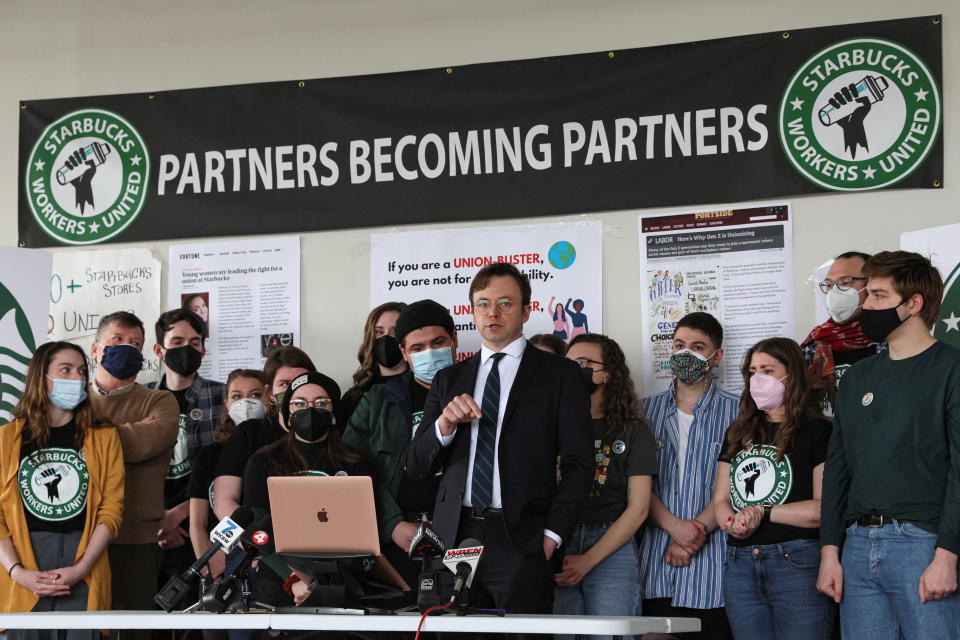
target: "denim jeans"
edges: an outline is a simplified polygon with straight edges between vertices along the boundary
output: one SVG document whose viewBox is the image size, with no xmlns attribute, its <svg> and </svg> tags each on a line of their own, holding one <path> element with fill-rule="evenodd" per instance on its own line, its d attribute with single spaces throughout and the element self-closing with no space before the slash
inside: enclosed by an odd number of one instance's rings
<svg viewBox="0 0 960 640">
<path fill-rule="evenodd" d="M 881 527 L 862 526 L 855 523 L 848 527 L 842 553 L 843 579 L 843 597 L 840 607 L 842 633 L 845 640 L 867 639 L 876 640 L 960 638 L 960 596 L 955 592 L 943 600 L 920 603 L 918 589 L 920 577 L 932 560 L 936 546 L 936 534 L 928 532 L 909 522 L 896 521 Z"/>
<path fill-rule="evenodd" d="M 735 640 L 825 640 L 830 638 L 835 614 L 835 604 L 816 589 L 820 560 L 820 550 L 818 541 L 800 539 L 777 544 L 742 547 L 727 546 L 724 576 L 724 595 L 726 612 Z"/>
<path fill-rule="evenodd" d="M 628 542 L 612 553 L 590 571 L 578 584 L 571 586 L 555 586 L 553 614 L 576 615 L 630 616 L 639 615 L 640 588 L 639 562 L 635 538 L 631 536 Z M 581 555 L 597 543 L 610 527 L 609 523 L 596 524 L 577 524 L 570 539 L 565 545 L 565 555 Z M 573 639 L 572 635 L 557 635 L 558 640 Z M 590 636 L 596 639 L 610 640 L 611 636 Z"/>
</svg>

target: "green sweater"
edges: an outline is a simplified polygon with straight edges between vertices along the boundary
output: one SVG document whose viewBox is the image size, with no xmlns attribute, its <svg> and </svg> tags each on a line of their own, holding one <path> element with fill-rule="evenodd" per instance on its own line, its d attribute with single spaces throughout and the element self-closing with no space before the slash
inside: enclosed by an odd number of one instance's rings
<svg viewBox="0 0 960 640">
<path fill-rule="evenodd" d="M 878 514 L 910 522 L 938 536 L 937 546 L 960 554 L 960 375 L 960 350 L 938 341 L 920 354 L 901 360 L 891 360 L 888 350 L 859 362 L 846 373 L 839 386 L 833 429 L 824 473 L 821 518 L 821 540 L 824 545 L 841 545 L 845 526 L 862 515 Z"/>
</svg>

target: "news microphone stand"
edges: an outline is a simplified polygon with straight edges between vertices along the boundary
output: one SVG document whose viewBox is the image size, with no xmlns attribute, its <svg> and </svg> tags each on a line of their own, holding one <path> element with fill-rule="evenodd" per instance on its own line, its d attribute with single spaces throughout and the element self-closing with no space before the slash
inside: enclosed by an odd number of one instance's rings
<svg viewBox="0 0 960 640">
<path fill-rule="evenodd" d="M 461 592 L 461 597 L 451 606 L 441 609 L 435 610 L 434 615 L 453 614 L 458 616 L 477 615 L 494 615 L 498 617 L 505 617 L 505 610 L 481 609 L 469 605 L 469 595 L 470 587 L 464 586 Z"/>
</svg>

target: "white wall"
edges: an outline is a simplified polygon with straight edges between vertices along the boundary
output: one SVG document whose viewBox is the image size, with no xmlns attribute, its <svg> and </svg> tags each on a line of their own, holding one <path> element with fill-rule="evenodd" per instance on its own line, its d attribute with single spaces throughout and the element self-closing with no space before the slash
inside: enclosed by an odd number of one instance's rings
<svg viewBox="0 0 960 640">
<path fill-rule="evenodd" d="M 863 194 L 832 194 L 794 198 L 797 322 L 802 331 L 813 324 L 812 292 L 803 282 L 814 267 L 832 255 L 852 248 L 870 252 L 898 247 L 901 232 L 960 221 L 956 127 L 960 119 L 956 62 L 960 40 L 960 12 L 953 1 L 836 0 L 662 0 L 658 2 L 631 0 L 346 0 L 341 2 L 298 0 L 189 1 L 101 0 L 0 0 L 0 211 L 0 244 L 16 244 L 18 100 L 176 89 L 242 83 L 387 72 L 675 43 L 779 30 L 944 13 L 945 189 L 908 190 Z M 346 385 L 353 370 L 362 321 L 368 311 L 369 235 L 380 228 L 303 234 L 302 301 L 303 346 L 324 370 Z M 635 368 L 640 368 L 639 291 L 636 211 L 593 214 L 604 222 L 605 331 L 620 342 Z M 145 243 L 165 264 L 169 242 Z"/>
</svg>

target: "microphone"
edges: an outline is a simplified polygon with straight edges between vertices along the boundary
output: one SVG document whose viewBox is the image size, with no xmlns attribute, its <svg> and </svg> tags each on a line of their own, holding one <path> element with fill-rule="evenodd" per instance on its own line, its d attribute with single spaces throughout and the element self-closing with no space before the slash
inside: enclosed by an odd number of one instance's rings
<svg viewBox="0 0 960 640">
<path fill-rule="evenodd" d="M 418 557 L 421 561 L 421 570 L 418 577 L 417 592 L 417 609 L 422 613 L 433 607 L 441 604 L 440 595 L 440 582 L 437 576 L 438 570 L 430 567 L 432 559 L 443 554 L 445 546 L 439 536 L 430 523 L 424 520 L 420 524 L 412 540 L 407 556 L 412 560 Z"/>
<path fill-rule="evenodd" d="M 258 556 L 270 555 L 273 549 L 271 540 L 272 526 L 271 514 L 267 513 L 249 527 L 237 538 L 243 552 L 232 572 L 218 580 L 205 590 L 201 598 L 201 610 L 221 613 L 227 610 L 238 593 L 246 599 L 250 597 L 248 574 L 254 559 Z"/>
<path fill-rule="evenodd" d="M 441 562 L 456 575 L 451 602 L 455 603 L 460 600 L 463 589 L 470 587 L 484 547 L 478 539 L 469 538 L 462 541 L 458 548 L 447 550 Z"/>
<path fill-rule="evenodd" d="M 154 601 L 167 612 L 171 612 L 184 595 L 192 588 L 194 582 L 200 575 L 200 571 L 215 553 L 221 550 L 228 554 L 240 540 L 245 528 L 249 526 L 253 520 L 253 513 L 248 507 L 239 507 L 230 516 L 220 521 L 210 533 L 210 540 L 213 544 L 181 575 L 172 577 L 155 597 Z"/>
<path fill-rule="evenodd" d="M 409 559 L 422 558 L 425 564 L 431 558 L 441 555 L 445 551 L 445 546 L 437 533 L 429 522 L 423 521 L 419 526 L 411 541 L 410 547 L 408 551 L 408 555 Z"/>
</svg>

